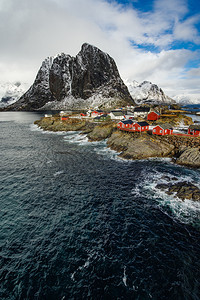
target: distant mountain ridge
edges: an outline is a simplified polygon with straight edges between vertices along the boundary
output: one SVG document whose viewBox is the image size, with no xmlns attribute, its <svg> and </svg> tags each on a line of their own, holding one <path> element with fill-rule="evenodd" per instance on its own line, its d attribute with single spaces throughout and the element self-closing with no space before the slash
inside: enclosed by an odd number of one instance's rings
<svg viewBox="0 0 200 300">
<path fill-rule="evenodd" d="M 0 82 L 0 108 L 3 108 L 14 103 L 24 94 L 28 87 L 28 84 L 19 82 L 20 81 L 17 81 L 13 83 L 9 82 Z"/>
<path fill-rule="evenodd" d="M 28 91 L 15 103 L 8 108 L 18 110 L 47 109 L 80 109 L 92 107 L 93 108 L 108 108 L 130 104 L 135 104 L 126 86 L 123 82 L 120 76 L 115 62 L 108 54 L 93 46 L 86 43 L 82 45 L 81 50 L 75 57 L 72 57 L 63 53 L 54 57 L 49 57 L 43 61 L 42 65 L 37 74 L 35 81 Z"/>
<path fill-rule="evenodd" d="M 171 104 L 176 103 L 174 100 L 166 95 L 165 94 L 162 89 L 157 86 L 157 85 L 152 83 L 148 81 L 143 81 L 142 83 L 138 83 L 136 80 L 132 81 L 126 80 L 125 83 L 127 86 L 131 95 L 134 100 L 138 105 L 143 104 L 166 104 L 164 103 Z"/>
<path fill-rule="evenodd" d="M 200 95 L 196 94 L 178 94 L 180 95 L 175 95 L 173 98 L 176 102 L 183 105 L 188 104 L 200 104 Z"/>
</svg>

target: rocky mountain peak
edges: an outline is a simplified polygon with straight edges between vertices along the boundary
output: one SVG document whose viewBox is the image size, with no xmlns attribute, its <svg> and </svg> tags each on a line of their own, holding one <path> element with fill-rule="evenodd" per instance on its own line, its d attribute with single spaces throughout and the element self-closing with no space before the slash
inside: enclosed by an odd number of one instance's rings
<svg viewBox="0 0 200 300">
<path fill-rule="evenodd" d="M 162 89 L 157 86 L 157 85 L 152 83 L 149 81 L 143 81 L 142 83 L 138 83 L 138 82 L 134 80 L 135 81 L 125 81 L 126 84 L 132 97 L 136 103 L 140 105 L 141 104 L 145 103 L 150 104 L 171 104 L 176 102 L 165 94 Z"/>
<path fill-rule="evenodd" d="M 84 43 L 81 48 L 80 52 L 75 57 L 62 53 L 54 57 L 49 57 L 43 61 L 42 65 L 31 88 L 14 104 L 13 109 L 36 109 L 40 108 L 57 109 L 70 109 L 74 108 L 103 107 L 107 108 L 125 104 L 134 104 L 127 88 L 121 78 L 114 60 L 107 54 L 94 46 Z"/>
</svg>

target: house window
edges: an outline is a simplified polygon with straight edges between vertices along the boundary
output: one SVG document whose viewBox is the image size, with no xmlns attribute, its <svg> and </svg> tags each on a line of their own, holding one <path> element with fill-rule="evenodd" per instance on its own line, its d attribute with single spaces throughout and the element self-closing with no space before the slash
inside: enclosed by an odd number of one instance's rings
<svg viewBox="0 0 200 300">
<path fill-rule="evenodd" d="M 156 129 L 154 129 L 153 132 L 156 132 Z"/>
<path fill-rule="evenodd" d="M 167 133 L 167 130 L 165 130 L 165 133 Z"/>
<path fill-rule="evenodd" d="M 162 130 L 160 130 L 160 133 L 162 133 Z"/>
</svg>

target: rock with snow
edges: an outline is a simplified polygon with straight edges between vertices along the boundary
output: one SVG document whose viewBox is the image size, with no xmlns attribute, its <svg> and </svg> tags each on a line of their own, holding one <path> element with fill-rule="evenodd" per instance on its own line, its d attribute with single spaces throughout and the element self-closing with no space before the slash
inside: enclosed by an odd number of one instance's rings
<svg viewBox="0 0 200 300">
<path fill-rule="evenodd" d="M 9 82 L 1 82 L 0 85 L 0 108 L 3 108 L 8 106 L 17 101 L 24 93 L 27 89 L 27 87 L 28 87 L 26 83 L 22 83 L 18 81 L 13 83 Z"/>
<path fill-rule="evenodd" d="M 43 62 L 34 82 L 28 91 L 14 104 L 9 108 L 20 110 L 43 109 L 80 109 L 92 107 L 93 108 L 107 108 L 125 105 L 134 103 L 126 86 L 121 79 L 115 62 L 110 56 L 99 49 L 91 45 L 85 43 L 83 44 L 80 52 L 74 57 L 63 53 L 54 57 L 49 57 Z"/>
<path fill-rule="evenodd" d="M 176 102 L 165 94 L 162 89 L 157 86 L 156 84 L 152 84 L 151 82 L 147 81 L 141 82 L 143 83 L 139 83 L 136 81 L 130 81 L 126 80 L 125 83 L 127 86 L 131 95 L 134 100 L 138 105 L 147 103 L 148 104 L 172 104 Z"/>
</svg>

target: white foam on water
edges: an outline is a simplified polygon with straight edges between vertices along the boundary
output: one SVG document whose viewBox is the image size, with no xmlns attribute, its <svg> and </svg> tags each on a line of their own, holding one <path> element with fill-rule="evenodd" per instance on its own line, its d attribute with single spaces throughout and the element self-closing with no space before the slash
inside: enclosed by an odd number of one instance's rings
<svg viewBox="0 0 200 300">
<path fill-rule="evenodd" d="M 34 124 L 31 124 L 29 128 L 30 128 L 30 130 L 34 132 L 35 131 L 41 132 L 43 134 L 48 134 L 61 135 L 65 135 L 66 133 L 66 131 L 54 131 L 56 132 L 52 131 L 49 131 L 41 129 L 38 125 Z"/>
<path fill-rule="evenodd" d="M 89 142 L 86 134 L 81 134 L 78 132 L 68 132 L 67 135 L 65 131 L 65 135 L 64 140 L 69 143 L 72 143 L 82 145 L 87 145 L 91 143 Z"/>
<path fill-rule="evenodd" d="M 166 208 L 170 209 L 174 216 L 180 221 L 187 224 L 192 223 L 200 223 L 200 202 L 187 199 L 183 201 L 177 197 L 176 198 L 176 193 L 169 195 L 157 188 L 156 187 L 157 184 L 165 183 L 166 184 L 176 183 L 186 181 L 190 183 L 194 183 L 196 186 L 200 186 L 200 179 L 191 172 L 191 174 L 181 175 L 173 175 L 169 172 L 163 173 L 156 170 L 152 172 L 147 172 L 147 170 L 143 170 L 146 171 L 146 178 L 144 174 L 141 175 L 146 180 L 140 183 L 131 191 L 134 196 L 141 196 L 149 198 L 150 197 L 156 201 L 161 211 L 165 213 L 169 216 L 167 212 Z M 170 182 L 165 176 L 171 178 Z"/>
<path fill-rule="evenodd" d="M 124 268 L 123 279 L 122 279 L 125 286 L 127 286 L 127 280 L 126 269 L 126 265 Z"/>
<path fill-rule="evenodd" d="M 123 162 L 130 163 L 130 161 L 124 159 L 119 157 L 119 153 L 118 152 L 107 147 L 106 140 L 98 141 L 89 141 L 87 134 L 81 134 L 78 132 L 69 132 L 65 135 L 64 139 L 66 142 L 76 144 L 83 146 L 88 146 L 99 155 L 100 155 L 105 159 L 111 159 L 115 160 L 119 162 Z"/>
<path fill-rule="evenodd" d="M 128 162 L 128 161 L 124 159 L 119 157 L 119 153 L 117 151 L 113 150 L 112 150 L 109 148 L 107 148 L 106 144 L 104 145 L 103 146 L 94 148 L 95 152 L 99 155 L 100 155 L 104 158 L 106 159 L 110 159 L 120 162 Z"/>
<path fill-rule="evenodd" d="M 44 131 L 35 124 L 30 124 L 29 128 L 30 128 L 31 131 L 37 131 L 41 132 Z"/>
<path fill-rule="evenodd" d="M 91 253 L 88 257 L 86 261 L 74 271 L 71 275 L 71 279 L 74 281 L 75 281 L 75 277 L 76 273 L 83 270 L 84 269 L 90 267 L 88 266 L 92 263 L 92 259 L 93 261 L 97 256 L 97 254 L 95 253 Z"/>
<path fill-rule="evenodd" d="M 58 171 L 53 174 L 54 177 L 56 177 L 64 173 L 64 171 L 62 170 L 60 171 Z"/>
</svg>

